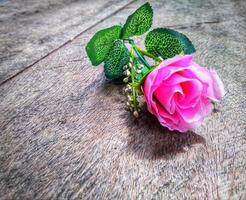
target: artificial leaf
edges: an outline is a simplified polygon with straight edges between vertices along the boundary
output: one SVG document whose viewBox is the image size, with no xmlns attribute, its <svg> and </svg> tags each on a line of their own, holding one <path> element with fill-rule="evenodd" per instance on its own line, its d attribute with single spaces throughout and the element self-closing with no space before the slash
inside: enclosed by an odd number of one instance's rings
<svg viewBox="0 0 246 200">
<path fill-rule="evenodd" d="M 129 61 L 129 55 L 130 55 L 128 50 L 121 40 L 116 40 L 110 50 L 105 60 L 104 71 L 107 78 L 112 79 L 118 79 L 122 77 L 124 69 L 123 68 Z"/>
<path fill-rule="evenodd" d="M 165 28 L 158 28 L 149 32 L 145 40 L 145 46 L 148 52 L 156 56 L 160 56 L 164 59 L 170 58 L 175 56 L 175 55 L 183 53 L 186 54 L 190 54 L 195 52 L 195 49 L 193 45 L 189 39 L 183 34 L 174 30 Z"/>
<path fill-rule="evenodd" d="M 98 65 L 104 61 L 110 49 L 113 45 L 114 41 L 120 37 L 121 29 L 122 29 L 121 26 L 116 25 L 99 31 L 94 35 L 88 43 L 86 47 L 86 51 L 92 63 L 92 65 Z"/>
<path fill-rule="evenodd" d="M 140 7 L 131 15 L 127 18 L 127 20 L 122 29 L 121 37 L 122 39 L 126 39 L 133 36 L 141 35 L 148 31 L 150 28 L 152 24 L 153 18 L 153 11 L 149 3 L 146 3 Z"/>
</svg>

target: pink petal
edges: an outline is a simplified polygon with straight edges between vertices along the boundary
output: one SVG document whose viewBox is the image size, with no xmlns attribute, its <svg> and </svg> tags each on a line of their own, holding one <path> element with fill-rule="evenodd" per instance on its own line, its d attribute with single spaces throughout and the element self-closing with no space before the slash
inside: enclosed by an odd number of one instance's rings
<svg viewBox="0 0 246 200">
<path fill-rule="evenodd" d="M 155 90 L 154 94 L 156 98 L 157 99 L 158 99 L 162 106 L 171 114 L 173 114 L 175 111 L 176 106 L 175 101 L 173 98 L 175 93 L 179 93 L 183 95 L 182 89 L 180 85 L 179 84 L 172 86 L 166 86 L 163 84 L 162 84 Z"/>
<path fill-rule="evenodd" d="M 190 65 L 192 61 L 192 55 L 178 55 L 174 57 L 173 58 L 167 59 L 160 64 L 157 68 L 162 68 L 167 66 L 171 66 L 184 67 L 190 66 Z"/>
<path fill-rule="evenodd" d="M 220 101 L 225 94 L 225 91 L 224 86 L 221 80 L 216 72 L 217 71 L 211 70 L 210 72 L 213 82 L 214 98 L 215 101 Z"/>
<path fill-rule="evenodd" d="M 181 86 L 184 94 L 182 98 L 178 98 L 177 100 L 177 104 L 179 107 L 184 109 L 187 108 L 191 107 L 195 107 L 199 100 L 203 90 L 203 86 L 201 82 L 199 80 L 195 79 L 190 79 L 190 80 L 180 83 Z"/>
<path fill-rule="evenodd" d="M 209 98 L 214 101 L 220 101 L 224 95 L 225 93 L 224 87 L 222 82 L 215 71 L 213 70 L 209 71 L 207 68 L 199 66 L 199 65 L 193 62 L 191 68 L 192 72 L 203 84 L 207 85 L 206 91 L 204 92 L 204 96 L 208 97 Z"/>
<path fill-rule="evenodd" d="M 189 123 L 193 123 L 196 122 L 201 121 L 211 112 L 212 108 L 211 103 L 206 99 L 204 98 L 200 100 L 200 101 L 195 107 L 191 107 L 186 109 L 178 109 L 178 112 L 182 118 L 183 118 L 185 122 Z"/>
</svg>

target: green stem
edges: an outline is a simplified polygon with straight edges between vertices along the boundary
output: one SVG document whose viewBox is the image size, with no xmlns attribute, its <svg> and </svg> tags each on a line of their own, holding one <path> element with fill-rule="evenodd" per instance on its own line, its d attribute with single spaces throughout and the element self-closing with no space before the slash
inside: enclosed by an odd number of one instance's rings
<svg viewBox="0 0 246 200">
<path fill-rule="evenodd" d="M 152 66 L 150 70 L 149 70 L 144 74 L 143 75 L 140 81 L 139 81 L 134 85 L 137 90 L 140 90 L 140 88 L 143 83 L 145 79 L 148 75 L 150 73 L 159 65 L 154 65 L 156 66 Z"/>
<path fill-rule="evenodd" d="M 125 41 L 128 41 L 131 45 L 135 47 L 138 52 L 148 57 L 153 59 L 154 60 L 158 62 L 160 62 L 163 60 L 146 51 L 135 44 L 134 40 L 129 38 L 130 39 L 125 39 Z"/>
<path fill-rule="evenodd" d="M 131 52 L 130 57 L 131 55 L 132 60 L 133 60 L 131 64 L 132 64 L 131 71 L 132 87 L 132 96 L 133 100 L 134 110 L 137 110 L 137 106 L 136 95 L 135 78 L 134 62 L 134 49 L 132 49 Z"/>
<path fill-rule="evenodd" d="M 141 48 L 136 45 L 135 45 L 138 51 L 142 54 L 148 57 L 153 59 L 154 60 L 158 62 L 159 62 L 163 61 L 159 58 L 153 55 Z"/>
<path fill-rule="evenodd" d="M 133 49 L 137 55 L 139 59 L 142 63 L 143 64 L 148 68 L 150 69 L 151 67 L 147 62 L 140 52 L 139 52 L 137 47 L 132 39 L 130 39 L 128 40 L 130 44 L 131 44 Z"/>
<path fill-rule="evenodd" d="M 161 62 L 161 59 L 156 57 L 153 55 L 142 49 L 136 45 L 132 39 L 127 39 L 127 40 L 132 47 L 130 54 L 131 72 L 131 78 L 132 96 L 132 102 L 134 110 L 136 111 L 140 110 L 138 108 L 138 103 L 137 99 L 138 95 L 138 92 L 141 92 L 140 88 L 148 74 L 154 70 L 156 66 L 150 66 L 148 62 L 145 60 L 144 56 L 147 56 L 158 62 L 158 63 Z M 136 62 L 140 62 L 148 68 L 148 71 L 145 73 L 143 75 L 141 79 L 142 80 L 139 80 L 135 79 L 136 73 L 134 66 L 135 66 Z"/>
</svg>

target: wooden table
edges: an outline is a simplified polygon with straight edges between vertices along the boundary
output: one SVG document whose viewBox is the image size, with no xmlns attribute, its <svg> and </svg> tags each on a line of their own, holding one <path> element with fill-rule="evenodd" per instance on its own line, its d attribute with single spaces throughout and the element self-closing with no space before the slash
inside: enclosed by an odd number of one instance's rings
<svg viewBox="0 0 246 200">
<path fill-rule="evenodd" d="M 224 82 L 226 90 L 226 96 L 220 104 L 216 105 L 214 111 L 198 129 L 185 134 L 171 132 L 160 126 L 155 118 L 146 113 L 136 122 L 127 110 L 126 112 L 125 97 L 122 92 L 122 86 L 112 84 L 104 78 L 102 67 L 93 68 L 86 56 L 84 46 L 96 30 L 126 21 L 126 17 L 145 1 L 116 0 L 106 1 L 95 0 L 81 1 L 70 0 L 38 1 L 28 1 L 6 0 L 0 2 L 0 199 L 137 199 L 227 199 L 240 200 L 246 199 L 246 80 L 246 47 L 245 42 L 246 38 L 245 17 L 246 3 L 242 0 L 221 0 L 203 0 L 149 1 L 155 11 L 154 26 L 173 28 L 186 34 L 194 43 L 197 49 L 195 60 L 202 65 L 216 69 Z M 142 42 L 141 38 L 137 41 Z"/>
</svg>

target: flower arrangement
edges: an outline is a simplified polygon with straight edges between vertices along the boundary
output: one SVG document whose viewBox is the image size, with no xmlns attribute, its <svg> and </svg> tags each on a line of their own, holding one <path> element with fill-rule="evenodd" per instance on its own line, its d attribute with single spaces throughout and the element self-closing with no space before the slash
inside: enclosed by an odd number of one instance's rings
<svg viewBox="0 0 246 200">
<path fill-rule="evenodd" d="M 89 58 L 94 66 L 104 63 L 104 72 L 106 77 L 112 81 L 119 82 L 126 84 L 125 92 L 127 96 L 127 105 L 137 119 L 142 108 L 141 97 L 143 96 L 147 105 L 148 111 L 157 117 L 161 125 L 165 126 L 170 130 L 177 130 L 181 132 L 185 132 L 194 128 L 201 124 L 202 120 L 212 111 L 212 105 L 211 101 L 220 101 L 225 93 L 222 82 L 215 71 L 200 66 L 194 62 L 191 54 L 195 52 L 195 48 L 189 38 L 183 34 L 174 30 L 166 28 L 157 28 L 149 31 L 152 25 L 153 17 L 153 10 L 149 3 L 146 3 L 140 7 L 131 15 L 127 19 L 124 25 L 116 25 L 99 31 L 91 38 L 86 47 L 86 51 Z M 144 42 L 146 51 L 134 43 L 134 37 L 142 35 L 147 32 Z"/>
</svg>

